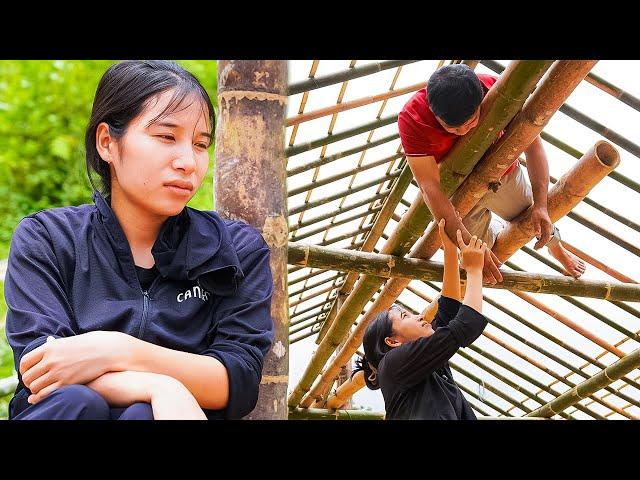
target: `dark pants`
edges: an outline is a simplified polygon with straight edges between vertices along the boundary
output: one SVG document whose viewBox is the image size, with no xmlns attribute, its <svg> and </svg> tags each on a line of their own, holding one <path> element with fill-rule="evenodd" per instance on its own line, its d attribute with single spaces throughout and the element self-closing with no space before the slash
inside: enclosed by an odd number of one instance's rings
<svg viewBox="0 0 640 480">
<path fill-rule="evenodd" d="M 30 404 L 25 400 L 28 396 L 27 391 L 22 391 L 12 401 L 10 419 L 21 420 L 153 420 L 153 415 L 151 405 L 147 403 L 136 403 L 124 408 L 111 408 L 101 395 L 85 385 L 68 385 L 57 389 L 35 405 Z"/>
</svg>

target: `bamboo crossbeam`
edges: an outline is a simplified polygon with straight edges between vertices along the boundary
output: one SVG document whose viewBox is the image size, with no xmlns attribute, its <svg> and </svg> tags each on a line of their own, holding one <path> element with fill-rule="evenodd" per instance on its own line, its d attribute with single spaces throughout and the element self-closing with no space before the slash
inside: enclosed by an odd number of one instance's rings
<svg viewBox="0 0 640 480">
<path fill-rule="evenodd" d="M 311 78 L 289 85 L 288 90 L 288 95 L 290 96 L 335 84 L 373 74 L 382 71 L 410 64 L 418 60 L 390 60 L 362 66 L 351 68 L 347 70 L 320 77 Z"/>
<path fill-rule="evenodd" d="M 501 419 L 512 419 L 523 418 L 521 417 L 515 417 L 510 413 L 500 407 L 496 405 L 488 399 L 481 399 L 479 395 L 461 383 L 457 385 L 462 391 L 471 397 L 486 405 L 490 406 L 491 408 L 505 416 L 505 417 Z M 501 418 L 500 416 L 496 418 Z"/>
<path fill-rule="evenodd" d="M 306 244 L 289 243 L 289 264 L 340 271 L 356 271 L 362 274 L 385 278 L 400 277 L 425 281 L 431 280 L 442 281 L 443 263 L 375 253 L 334 249 Z M 503 276 L 504 281 L 493 285 L 488 285 L 484 287 L 541 293 L 546 293 L 635 302 L 640 301 L 640 285 L 592 280 L 575 279 L 564 276 L 527 273 L 529 272 L 504 271 Z M 466 279 L 466 273 L 461 271 L 461 278 Z"/>
<path fill-rule="evenodd" d="M 552 401 L 530 413 L 526 416 L 535 417 L 550 417 L 577 403 L 582 399 L 596 392 L 632 371 L 640 366 L 640 349 L 638 349 L 624 356 L 597 374 L 556 398 Z"/>
<path fill-rule="evenodd" d="M 366 410 L 334 410 L 315 408 L 290 408 L 288 419 L 291 420 L 383 420 L 385 416 L 385 412 L 374 412 Z"/>
<path fill-rule="evenodd" d="M 586 78 L 586 81 L 619 100 L 626 104 L 637 111 L 640 111 L 640 99 L 630 94 L 619 87 L 614 85 L 603 78 L 591 72 Z"/>
<path fill-rule="evenodd" d="M 289 282 L 289 286 L 291 286 L 295 284 L 303 281 L 326 272 L 326 271 L 317 269 L 319 270 L 314 272 L 312 271 L 309 273 L 294 280 L 290 280 Z M 289 271 L 289 275 L 291 275 L 291 271 Z"/>
<path fill-rule="evenodd" d="M 306 320 L 316 317 L 320 318 L 324 316 L 328 310 L 324 309 L 326 310 L 320 310 L 319 312 L 315 312 L 305 316 L 301 318 L 298 318 L 292 315 L 290 318 L 296 318 L 296 320 L 290 322 L 290 326 L 294 326 Z M 326 303 L 326 300 L 319 305 L 315 305 L 317 306 L 313 308 L 318 308 L 318 306 L 320 306 Z M 301 316 L 304 313 L 300 313 Z"/>
<path fill-rule="evenodd" d="M 598 141 L 568 172 L 563 175 L 551 189 L 548 195 L 548 213 L 552 222 L 556 222 L 571 211 L 587 194 L 597 183 L 619 164 L 620 159 L 619 154 L 612 145 L 604 141 Z M 504 229 L 500 231 L 492 250 L 500 260 L 504 261 L 532 239 L 535 235 L 535 228 L 531 222 L 532 206 L 506 225 Z"/>
<path fill-rule="evenodd" d="M 307 103 L 309 95 L 309 91 L 305 91 L 302 96 L 298 110 L 298 114 L 303 113 Z M 310 79 L 315 77 L 319 64 L 320 60 L 313 60 L 311 65 L 310 70 L 308 77 Z M 289 139 L 288 145 L 290 146 L 294 144 L 298 129 L 298 126 L 294 126 L 291 132 Z"/>
<path fill-rule="evenodd" d="M 316 148 L 334 143 L 378 128 L 384 126 L 397 122 L 397 114 L 375 120 L 364 125 L 335 134 L 333 134 L 308 142 L 303 143 L 287 148 L 285 152 L 286 156 L 289 158 L 304 152 L 312 150 Z"/>
<path fill-rule="evenodd" d="M 567 213 L 567 217 L 581 224 L 592 231 L 609 240 L 620 247 L 639 257 L 640 255 L 640 248 L 632 243 L 625 240 L 621 237 L 608 230 L 595 222 L 592 221 L 574 211 Z"/>
<path fill-rule="evenodd" d="M 333 276 L 326 278 L 314 283 L 306 284 L 299 290 L 289 292 L 289 296 L 290 298 L 303 292 L 337 279 L 341 276 L 341 274 L 337 274 Z"/>
<path fill-rule="evenodd" d="M 317 332 L 312 329 L 310 331 L 304 334 L 297 337 L 291 338 L 290 339 L 290 345 L 298 342 L 299 341 L 303 340 L 317 333 Z"/>
<path fill-rule="evenodd" d="M 371 142 L 366 142 L 365 144 L 328 156 L 320 158 L 312 162 L 287 170 L 287 176 L 291 177 L 308 171 L 319 166 L 324 166 L 340 159 L 345 158 L 353 154 L 361 152 L 392 141 L 398 139 L 400 135 L 396 133 Z"/>
<path fill-rule="evenodd" d="M 419 90 L 427 86 L 425 81 L 417 84 L 412 85 L 396 90 L 392 90 L 376 95 L 365 97 L 309 112 L 286 119 L 286 126 L 298 125 L 305 122 L 342 112 L 381 101 L 399 96 Z"/>
<path fill-rule="evenodd" d="M 311 317 L 313 318 L 309 321 L 308 321 L 303 324 L 299 324 L 293 328 L 289 328 L 289 335 L 292 335 L 323 321 L 323 319 Z"/>
<path fill-rule="evenodd" d="M 469 173 L 500 132 L 515 115 L 551 63 L 546 61 L 517 61 L 510 64 L 508 70 L 489 91 L 482 102 L 481 117 L 477 127 L 459 140 L 444 158 L 440 168 L 441 184 L 445 193 L 451 195 Z M 349 295 L 335 320 L 316 351 L 299 383 L 289 398 L 289 406 L 296 406 L 303 400 L 302 406 L 309 406 L 314 400 L 310 394 L 302 400 L 331 354 L 339 344 L 361 310 L 381 284 L 379 279 L 364 276 Z M 423 232 L 431 217 L 419 194 L 412 206 L 385 245 L 382 252 L 404 255 Z M 318 384 L 321 390 L 324 386 Z"/>
<path fill-rule="evenodd" d="M 310 202 L 306 202 L 298 206 L 290 208 L 289 215 L 293 215 L 319 206 L 346 196 L 386 182 L 392 180 L 401 175 L 401 170 L 397 170 L 391 173 L 354 187 Z"/>
</svg>

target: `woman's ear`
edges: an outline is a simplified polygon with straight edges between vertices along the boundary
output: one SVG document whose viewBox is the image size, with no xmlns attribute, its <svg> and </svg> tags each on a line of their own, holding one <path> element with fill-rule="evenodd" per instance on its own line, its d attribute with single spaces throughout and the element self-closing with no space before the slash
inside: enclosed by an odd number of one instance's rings
<svg viewBox="0 0 640 480">
<path fill-rule="evenodd" d="M 98 153 L 103 160 L 108 163 L 112 163 L 115 155 L 115 150 L 117 145 L 114 138 L 110 135 L 108 123 L 101 122 L 96 129 L 96 148 Z"/>
<path fill-rule="evenodd" d="M 402 343 L 395 339 L 390 337 L 385 337 L 384 342 L 389 346 L 393 348 L 400 346 Z"/>
</svg>

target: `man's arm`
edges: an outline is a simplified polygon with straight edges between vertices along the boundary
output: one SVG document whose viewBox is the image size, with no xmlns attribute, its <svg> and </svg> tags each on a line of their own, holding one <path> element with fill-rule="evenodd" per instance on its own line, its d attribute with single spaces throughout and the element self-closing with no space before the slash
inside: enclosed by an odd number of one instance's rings
<svg viewBox="0 0 640 480">
<path fill-rule="evenodd" d="M 532 215 L 532 221 L 536 231 L 537 241 L 534 248 L 538 249 L 545 245 L 549 240 L 553 231 L 553 226 L 548 214 L 547 205 L 547 201 L 549 178 L 548 162 L 540 136 L 538 136 L 525 151 L 528 175 L 531 183 L 534 201 Z"/>
<path fill-rule="evenodd" d="M 439 168 L 433 156 L 407 156 L 408 162 L 425 201 L 436 221 L 444 218 L 446 223 L 445 228 L 447 235 L 453 242 L 457 241 L 456 232 L 460 230 L 465 244 L 470 241 L 471 235 L 458 217 L 450 200 L 441 190 Z M 483 274 L 487 283 L 495 284 L 503 279 L 497 265 L 498 261 L 490 250 L 486 250 Z"/>
</svg>

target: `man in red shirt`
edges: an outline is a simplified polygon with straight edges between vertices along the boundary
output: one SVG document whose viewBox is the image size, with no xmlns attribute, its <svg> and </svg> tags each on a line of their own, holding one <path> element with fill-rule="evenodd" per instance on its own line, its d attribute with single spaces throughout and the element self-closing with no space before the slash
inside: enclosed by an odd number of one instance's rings
<svg viewBox="0 0 640 480">
<path fill-rule="evenodd" d="M 508 222 L 533 204 L 532 220 L 535 226 L 538 240 L 533 248 L 538 249 L 546 244 L 552 256 L 558 260 L 571 275 L 577 278 L 585 272 L 585 263 L 562 246 L 558 230 L 551 222 L 547 210 L 547 194 L 549 181 L 548 162 L 539 135 L 525 151 L 528 181 L 517 159 L 503 173 L 498 191 L 489 190 L 468 215 L 461 222 L 457 217 L 453 205 L 441 189 L 440 183 L 439 164 L 458 138 L 477 126 L 480 117 L 481 101 L 498 78 L 493 75 L 477 74 L 465 64 L 443 66 L 431 75 L 426 88 L 415 93 L 404 106 L 398 117 L 398 127 L 405 155 L 425 201 L 436 221 L 445 218 L 447 235 L 455 241 L 457 228 L 461 230 L 465 242 L 469 242 L 471 236 L 476 235 L 486 241 L 488 246 L 483 271 L 484 282 L 494 284 L 503 280 L 498 268 L 501 264 L 491 250 L 497 236 L 504 225 L 492 212 Z"/>
</svg>

